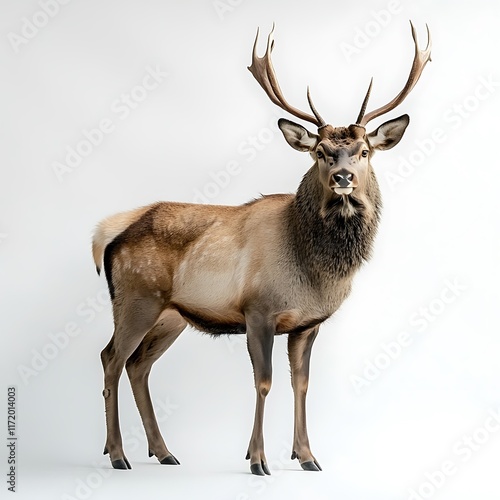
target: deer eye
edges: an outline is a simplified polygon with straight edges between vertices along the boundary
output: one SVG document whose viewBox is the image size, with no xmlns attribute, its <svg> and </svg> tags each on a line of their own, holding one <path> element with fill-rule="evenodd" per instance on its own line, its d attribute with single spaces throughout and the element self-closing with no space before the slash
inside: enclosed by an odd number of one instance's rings
<svg viewBox="0 0 500 500">
<path fill-rule="evenodd" d="M 324 157 L 324 155 L 322 151 L 318 150 L 317 152 L 316 150 L 316 155 L 318 159 L 323 159 Z"/>
<path fill-rule="evenodd" d="M 364 157 L 367 157 L 369 153 L 369 150 L 365 150 L 367 149 L 363 150 L 361 154 L 363 158 Z"/>
</svg>

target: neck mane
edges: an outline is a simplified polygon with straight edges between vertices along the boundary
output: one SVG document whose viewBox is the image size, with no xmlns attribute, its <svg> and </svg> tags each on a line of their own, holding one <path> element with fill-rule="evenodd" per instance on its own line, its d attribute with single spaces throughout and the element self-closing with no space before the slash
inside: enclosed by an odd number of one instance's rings
<svg viewBox="0 0 500 500">
<path fill-rule="evenodd" d="M 326 279 L 347 277 L 353 274 L 370 256 L 380 217 L 381 203 L 380 193 L 375 176 L 371 171 L 366 191 L 358 197 L 353 194 L 348 199 L 326 192 L 319 180 L 316 171 L 318 166 L 314 165 L 305 175 L 289 208 L 287 226 L 291 237 L 294 256 L 300 268 L 311 283 L 317 283 Z"/>
</svg>

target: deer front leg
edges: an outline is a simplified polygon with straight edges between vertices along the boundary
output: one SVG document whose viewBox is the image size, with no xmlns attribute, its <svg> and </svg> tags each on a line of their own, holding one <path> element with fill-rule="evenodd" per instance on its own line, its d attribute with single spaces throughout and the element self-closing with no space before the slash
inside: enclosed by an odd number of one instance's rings
<svg viewBox="0 0 500 500">
<path fill-rule="evenodd" d="M 320 328 L 317 327 L 299 334 L 290 334 L 288 338 L 288 354 L 291 368 L 292 384 L 294 395 L 294 439 L 293 444 L 292 459 L 297 458 L 304 470 L 314 471 L 318 471 L 322 470 L 319 464 L 313 455 L 310 448 L 307 430 L 306 419 L 306 396 L 308 387 L 310 359 L 312 346 Z"/>
<path fill-rule="evenodd" d="M 263 428 L 263 422 L 265 399 L 270 390 L 272 381 L 272 352 L 275 330 L 271 325 L 263 324 L 258 323 L 252 326 L 247 323 L 247 344 L 254 371 L 254 377 L 256 393 L 256 404 L 254 424 L 252 433 L 246 458 L 250 460 L 250 466 L 252 474 L 257 475 L 270 475 L 264 451 Z"/>
</svg>

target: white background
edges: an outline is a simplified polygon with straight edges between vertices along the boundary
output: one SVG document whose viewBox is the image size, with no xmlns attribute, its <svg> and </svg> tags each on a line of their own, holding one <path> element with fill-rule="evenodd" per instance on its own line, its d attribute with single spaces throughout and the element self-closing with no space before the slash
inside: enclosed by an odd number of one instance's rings
<svg viewBox="0 0 500 500">
<path fill-rule="evenodd" d="M 499 496 L 500 432 L 488 415 L 500 409 L 499 321 L 498 146 L 499 74 L 499 9 L 497 1 L 339 1 L 193 0 L 182 2 L 151 0 L 72 0 L 20 45 L 13 40 L 42 9 L 36 1 L 2 2 L 0 10 L 1 111 L 0 250 L 2 315 L 1 408 L 6 408 L 8 385 L 18 387 L 18 498 L 137 498 L 141 495 L 230 500 L 295 498 L 373 500 L 419 498 L 498 500 Z M 265 193 L 294 191 L 312 160 L 287 146 L 275 124 L 284 113 L 274 107 L 247 70 L 257 25 L 265 35 L 276 21 L 274 61 L 284 93 L 294 106 L 306 108 L 305 89 L 309 84 L 319 112 L 335 126 L 354 122 L 371 75 L 374 79 L 371 107 L 386 103 L 401 89 L 414 55 L 408 20 L 414 21 L 422 44 L 426 44 L 425 22 L 433 34 L 433 58 L 411 96 L 387 120 L 408 112 L 412 121 L 401 143 L 393 150 L 377 154 L 373 161 L 383 193 L 384 213 L 372 260 L 357 276 L 352 296 L 323 328 L 314 347 L 308 409 L 311 448 L 325 471 L 307 474 L 290 458 L 293 422 L 285 337 L 276 339 L 274 358 L 274 381 L 265 412 L 266 452 L 273 475 L 269 478 L 253 478 L 244 459 L 253 420 L 254 394 L 251 366 L 242 338 L 214 340 L 188 329 L 153 369 L 151 387 L 166 442 L 183 466 L 166 467 L 147 457 L 147 445 L 126 377 L 120 385 L 121 426 L 132 471 L 113 471 L 101 453 L 105 438 L 100 352 L 113 332 L 105 279 L 95 274 L 89 243 L 94 225 L 105 216 L 159 200 L 193 201 L 201 191 L 212 204 L 239 204 Z M 106 117 L 115 127 L 73 170 L 56 176 L 54 166 Z M 150 66 L 168 74 L 156 88 L 140 95 L 143 100 L 127 113 L 117 113 L 116 102 L 142 82 Z M 394 342 L 403 331 L 412 342 L 388 362 L 382 346 Z M 235 161 L 238 173 L 228 178 L 219 172 Z M 1 445 L 0 470 L 7 472 L 7 447 Z M 391 8 L 393 12 L 383 24 L 376 14 Z M 439 297 L 451 282 L 460 290 L 445 292 L 448 304 Z M 218 188 L 212 178 L 216 173 L 227 184 Z M 451 475 L 435 474 L 447 462 Z M 8 497 L 7 484 L 2 479 L 1 496 Z M 70 338 L 64 328 L 77 328 Z M 356 390 L 354 379 L 366 382 Z"/>
</svg>

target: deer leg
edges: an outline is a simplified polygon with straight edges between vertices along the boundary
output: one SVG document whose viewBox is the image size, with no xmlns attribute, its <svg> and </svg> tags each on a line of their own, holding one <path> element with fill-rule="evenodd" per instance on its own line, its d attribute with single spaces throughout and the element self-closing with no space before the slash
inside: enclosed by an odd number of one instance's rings
<svg viewBox="0 0 500 500">
<path fill-rule="evenodd" d="M 311 452 L 309 442 L 306 423 L 306 396 L 308 387 L 310 359 L 312 347 L 319 330 L 317 327 L 299 334 L 290 334 L 288 338 L 288 353 L 291 370 L 292 384 L 294 395 L 294 439 L 293 444 L 292 459 L 297 458 L 304 470 L 317 471 L 322 470 L 319 464 Z"/>
<path fill-rule="evenodd" d="M 160 431 L 156 418 L 149 390 L 148 381 L 151 367 L 173 343 L 185 328 L 187 323 L 176 311 L 171 310 L 164 313 L 153 328 L 147 334 L 134 352 L 127 361 L 126 368 L 136 403 L 147 435 L 149 456 L 155 455 L 161 464 L 179 465 L 179 462 L 166 446 Z"/>
<path fill-rule="evenodd" d="M 275 330 L 268 325 L 261 325 L 253 327 L 247 324 L 247 344 L 254 371 L 254 377 L 256 393 L 256 404 L 254 424 L 252 433 L 246 458 L 250 460 L 250 464 L 251 472 L 256 475 L 270 475 L 264 451 L 263 428 L 263 422 L 265 399 L 270 390 L 272 381 L 272 352 Z"/>
<path fill-rule="evenodd" d="M 126 361 L 135 350 L 146 334 L 154 325 L 162 310 L 162 306 L 157 300 L 138 297 L 131 300 L 114 301 L 115 330 L 112 338 L 101 354 L 101 358 L 104 371 L 104 389 L 107 435 L 104 454 L 109 454 L 113 469 L 130 469 L 131 467 L 123 451 L 119 422 L 118 407 L 118 386 L 120 377 Z"/>
</svg>

